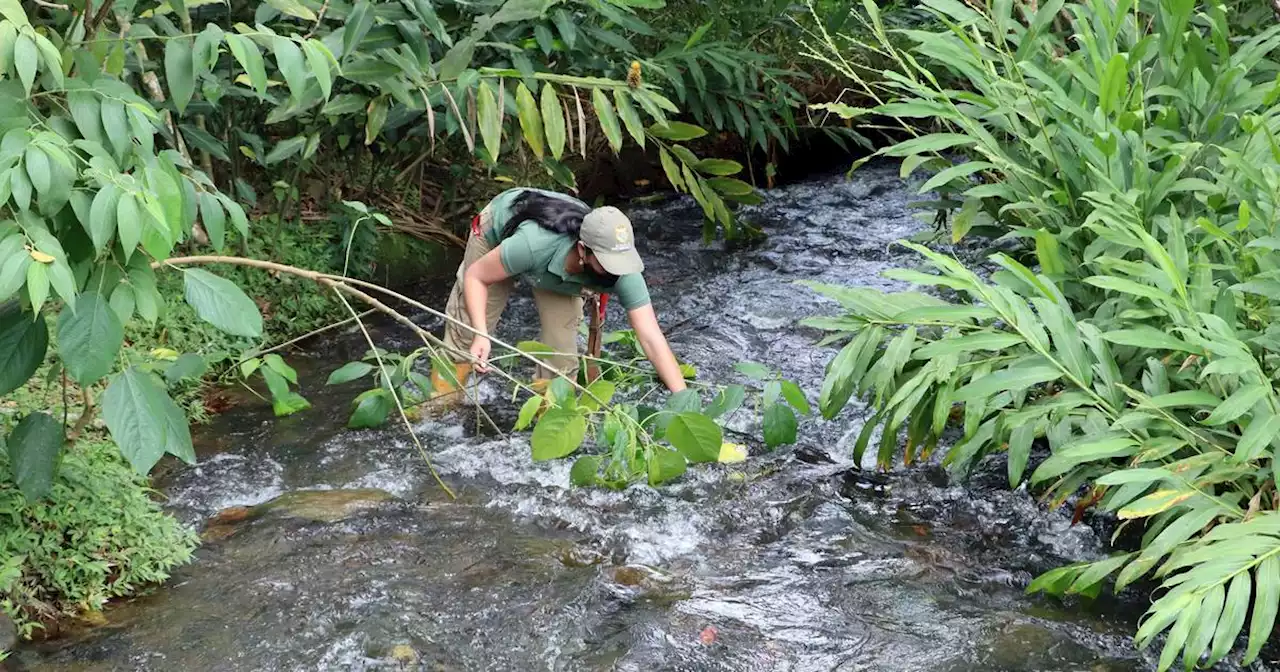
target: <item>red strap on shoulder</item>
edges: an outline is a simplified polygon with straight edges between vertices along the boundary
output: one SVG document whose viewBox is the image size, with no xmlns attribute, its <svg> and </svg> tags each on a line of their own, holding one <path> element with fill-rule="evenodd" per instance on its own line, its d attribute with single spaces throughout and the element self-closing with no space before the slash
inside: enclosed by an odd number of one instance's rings
<svg viewBox="0 0 1280 672">
<path fill-rule="evenodd" d="M 603 324 L 607 305 L 610 295 L 606 293 L 602 293 L 599 295 L 598 310 L 599 320 L 601 324 Z"/>
<path fill-rule="evenodd" d="M 482 235 L 480 228 L 480 215 L 476 214 L 473 218 L 471 225 L 471 230 L 472 234 L 478 237 Z"/>
</svg>

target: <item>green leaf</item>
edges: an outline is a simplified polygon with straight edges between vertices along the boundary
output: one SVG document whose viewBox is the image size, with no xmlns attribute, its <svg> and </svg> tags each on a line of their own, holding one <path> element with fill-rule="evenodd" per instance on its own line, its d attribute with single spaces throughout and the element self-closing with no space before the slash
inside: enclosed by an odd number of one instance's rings
<svg viewBox="0 0 1280 672">
<path fill-rule="evenodd" d="M 501 141 L 502 121 L 494 93 L 487 80 L 481 80 L 477 92 L 477 110 L 479 127 L 483 142 L 491 163 L 496 163 L 501 149 Z"/>
<path fill-rule="evenodd" d="M 1156 491 L 1121 509 L 1117 514 L 1120 519 L 1124 520 L 1154 516 L 1175 506 L 1189 499 L 1195 495 L 1194 491 L 1186 490 L 1162 489 Z"/>
<path fill-rule="evenodd" d="M 321 41 L 309 39 L 303 43 L 303 49 L 308 63 L 317 81 L 325 100 L 329 99 L 332 93 L 333 76 L 332 67 L 336 62 L 333 55 Z"/>
<path fill-rule="evenodd" d="M 802 415 L 809 415 L 811 412 L 811 408 L 806 396 L 802 389 L 792 382 L 784 379 L 781 383 L 781 390 L 783 398 Z"/>
<path fill-rule="evenodd" d="M 766 407 L 763 419 L 763 425 L 764 439 L 767 447 L 772 450 L 781 445 L 793 444 L 796 440 L 798 422 L 794 411 L 788 406 L 781 404 L 773 404 Z"/>
<path fill-rule="evenodd" d="M 196 71 L 191 44 L 186 37 L 167 40 L 164 57 L 165 75 L 170 91 L 171 97 L 180 115 L 185 113 L 185 109 L 194 95 Z"/>
<path fill-rule="evenodd" d="M 18 0 L 0 0 L 0 17 L 6 18 L 18 27 L 30 26 L 28 19 Z"/>
<path fill-rule="evenodd" d="M 100 252 L 105 249 L 116 232 L 118 205 L 121 195 L 118 189 L 113 185 L 107 185 L 97 192 L 91 205 L 87 229 L 96 251 Z"/>
<path fill-rule="evenodd" d="M 739 173 L 744 168 L 741 164 L 732 160 L 711 158 L 700 160 L 694 165 L 694 169 L 702 173 L 718 176 L 729 176 Z"/>
<path fill-rule="evenodd" d="M 261 95 L 266 95 L 268 81 L 263 58 L 256 44 L 248 37 L 233 33 L 227 33 L 225 36 L 229 47 L 233 55 L 248 75 L 252 87 Z M 347 29 L 351 29 L 349 23 Z"/>
<path fill-rule="evenodd" d="M 375 16 L 372 3 L 367 0 L 357 2 L 347 18 L 343 31 L 343 45 L 342 58 L 346 59 L 367 35 L 373 25 Z M 441 78 L 450 78 L 457 75 L 453 74 L 442 74 Z"/>
<path fill-rule="evenodd" d="M 514 430 L 519 431 L 523 430 L 530 426 L 536 417 L 538 412 L 545 402 L 545 398 L 539 395 L 535 395 L 526 400 L 522 406 L 516 422 L 514 426 Z"/>
<path fill-rule="evenodd" d="M 726 387 L 719 392 L 708 406 L 705 413 L 708 417 L 715 419 L 732 412 L 741 407 L 745 400 L 745 388 L 741 385 L 734 384 Z"/>
<path fill-rule="evenodd" d="M 1015 488 L 1021 483 L 1030 454 L 1031 449 L 1036 433 L 1036 424 L 1032 422 L 1024 422 L 1013 428 L 1009 440 L 1007 465 L 1010 487 Z"/>
<path fill-rule="evenodd" d="M 615 153 L 619 152 L 622 146 L 623 140 L 618 118 L 613 106 L 603 89 L 593 89 L 592 96 L 593 107 L 599 121 L 601 129 Z"/>
<path fill-rule="evenodd" d="M 655 487 L 680 477 L 687 471 L 687 459 L 679 452 L 662 448 L 655 448 L 651 453 L 647 466 L 649 485 Z"/>
<path fill-rule="evenodd" d="M 88 385 L 97 381 L 109 373 L 124 341 L 124 330 L 115 313 L 106 302 L 94 290 L 78 295 L 75 310 L 64 308 L 59 317 L 57 333 L 59 354 L 64 362 L 67 371 L 80 385 Z"/>
<path fill-rule="evenodd" d="M 103 417 L 121 452 L 139 474 L 146 475 L 164 453 L 168 452 L 189 462 L 194 462 L 194 452 L 185 416 L 158 384 L 152 375 L 135 366 L 113 376 L 102 398 Z"/>
<path fill-rule="evenodd" d="M 283 14 L 301 19 L 307 22 L 313 22 L 317 21 L 317 15 L 310 9 L 296 0 L 267 0 L 268 4 L 279 11 Z"/>
<path fill-rule="evenodd" d="M 49 290 L 49 278 L 46 264 L 40 263 L 32 263 L 27 268 L 27 280 L 26 285 L 32 310 L 39 312 L 48 298 Z"/>
<path fill-rule="evenodd" d="M 132 148 L 132 134 L 129 129 L 126 113 L 124 106 L 120 101 L 112 98 L 102 99 L 100 107 L 102 124 L 107 139 L 111 144 L 118 160 L 127 155 Z"/>
<path fill-rule="evenodd" d="M 18 301 L 10 301 L 0 305 L 0 395 L 6 395 L 25 384 L 44 361 L 48 343 L 48 329 L 42 314 L 31 315 L 23 311 Z"/>
<path fill-rule="evenodd" d="M 585 487 L 593 485 L 598 481 L 598 474 L 601 462 L 601 457 L 594 455 L 586 455 L 578 458 L 574 463 L 570 471 L 570 481 L 572 485 L 580 487 Z"/>
<path fill-rule="evenodd" d="M 1117 344 L 1149 349 L 1165 349 L 1200 354 L 1199 349 L 1173 336 L 1153 327 L 1142 326 L 1137 328 L 1107 332 L 1102 336 L 1106 341 Z"/>
<path fill-rule="evenodd" d="M 1133 483 L 1151 483 L 1173 478 L 1173 474 L 1168 470 L 1161 468 L 1131 468 L 1111 472 L 1099 478 L 1095 482 L 1099 485 L 1109 486 Z"/>
<path fill-rule="evenodd" d="M 1211 668 L 1229 653 L 1243 627 L 1249 606 L 1252 584 L 1248 572 L 1242 572 L 1233 577 L 1228 590 L 1220 621 L 1214 635 L 1206 668 Z"/>
<path fill-rule="evenodd" d="M 522 81 L 517 85 L 516 102 L 519 120 L 525 140 L 536 156 L 541 159 L 545 156 L 543 121 L 532 93 Z"/>
<path fill-rule="evenodd" d="M 582 395 L 579 401 L 579 406 L 590 411 L 597 411 L 602 409 L 610 403 L 616 391 L 616 386 L 612 382 L 602 379 L 598 379 L 590 384 Z"/>
<path fill-rule="evenodd" d="M 547 141 L 553 157 L 557 160 L 561 159 L 564 151 L 566 140 L 566 128 L 564 110 L 555 90 L 549 83 L 545 83 L 542 89 L 540 97 L 541 114 Z"/>
<path fill-rule="evenodd" d="M 141 215 L 136 196 L 131 193 L 123 193 L 118 199 L 116 206 L 116 215 L 115 222 L 121 245 L 124 251 L 126 261 L 130 258 L 140 242 L 142 235 L 142 228 Z"/>
<path fill-rule="evenodd" d="M 306 135 L 298 135 L 282 141 L 276 144 L 263 160 L 263 165 L 270 166 L 290 158 L 302 152 L 307 142 Z"/>
<path fill-rule="evenodd" d="M 627 91 L 622 89 L 614 89 L 613 96 L 618 115 L 630 135 L 642 149 L 645 145 L 645 128 L 641 119 L 633 104 Z"/>
<path fill-rule="evenodd" d="M 652 135 L 662 139 L 677 142 L 683 142 L 700 138 L 707 135 L 707 131 L 699 126 L 675 121 L 669 121 L 662 124 L 657 124 L 650 126 L 649 131 Z"/>
<path fill-rule="evenodd" d="M 20 32 L 15 43 L 13 62 L 28 98 L 31 94 L 35 79 L 39 57 L 38 48 L 34 40 L 24 32 Z"/>
<path fill-rule="evenodd" d="M 988 351 L 996 351 L 1005 349 L 1025 342 L 1022 336 L 1018 334 L 999 332 L 981 332 L 955 338 L 945 338 L 929 343 L 915 351 L 912 359 L 925 360 L 930 360 L 941 357 L 983 350 Z"/>
<path fill-rule="evenodd" d="M 200 192 L 198 196 L 199 204 L 198 204 L 201 220 L 214 248 L 220 251 L 224 248 L 226 232 L 225 222 L 226 216 L 219 200 L 212 194 L 208 192 Z"/>
<path fill-rule="evenodd" d="M 37 192 L 42 196 L 49 192 L 52 178 L 51 169 L 48 156 L 36 145 L 29 145 L 26 149 L 23 162 L 26 173 Z"/>
<path fill-rule="evenodd" d="M 552 408 L 545 413 L 539 421 L 531 436 L 532 456 L 535 461 L 542 461 L 561 458 L 573 453 L 581 446 L 586 434 L 586 422 L 584 417 L 575 410 L 559 408 Z"/>
<path fill-rule="evenodd" d="M 1104 460 L 1131 455 L 1137 451 L 1138 444 L 1130 438 L 1119 437 L 1075 443 L 1057 450 L 1034 471 L 1031 477 L 1032 484 L 1062 475 L 1082 464 L 1093 461 Z"/>
<path fill-rule="evenodd" d="M 286 363 L 280 355 L 272 353 L 264 356 L 263 360 L 267 367 L 294 385 L 298 385 L 298 377 L 296 371 Z"/>
<path fill-rule="evenodd" d="M 723 441 L 723 432 L 715 422 L 701 413 L 688 411 L 677 414 L 671 421 L 666 430 L 666 438 L 689 462 L 715 462 L 718 458 L 721 445 Z"/>
<path fill-rule="evenodd" d="M 672 187 L 678 190 L 682 190 L 686 189 L 680 168 L 665 148 L 660 148 L 659 153 L 661 164 Z"/>
<path fill-rule="evenodd" d="M 354 400 L 356 407 L 348 421 L 347 427 L 352 429 L 375 428 L 385 423 L 391 412 L 395 408 L 395 404 L 388 391 L 383 388 L 376 388 L 363 393 Z"/>
<path fill-rule="evenodd" d="M 115 313 L 122 324 L 127 324 L 135 311 L 136 301 L 133 288 L 126 284 L 122 283 L 115 288 L 111 295 L 109 303 Z"/>
<path fill-rule="evenodd" d="M 1062 376 L 1062 372 L 1055 366 L 1044 364 L 1005 369 L 975 380 L 957 390 L 954 395 L 953 400 L 958 403 L 984 400 L 1000 392 L 1023 390 L 1038 385 L 1056 380 Z"/>
<path fill-rule="evenodd" d="M 1260 563 L 1255 570 L 1255 598 L 1252 618 L 1249 631 L 1249 642 L 1242 662 L 1243 666 L 1249 666 L 1257 657 L 1263 646 L 1271 637 L 1280 601 L 1280 557 L 1272 554 Z"/>
<path fill-rule="evenodd" d="M 228 334 L 256 339 L 262 336 L 262 317 L 256 304 L 234 283 L 201 269 L 189 269 L 184 271 L 185 299 L 195 310 L 198 316 Z"/>
<path fill-rule="evenodd" d="M 338 385 L 348 383 L 363 377 L 374 371 L 375 367 L 367 362 L 355 361 L 346 364 L 331 374 L 327 380 L 326 385 Z"/>
<path fill-rule="evenodd" d="M 1271 385 L 1248 385 L 1240 388 L 1213 410 L 1209 416 L 1201 422 L 1209 426 L 1219 426 L 1235 420 L 1251 410 L 1258 402 L 1266 398 L 1271 392 Z"/>
<path fill-rule="evenodd" d="M 750 379 L 760 381 L 772 376 L 772 370 L 765 366 L 754 362 L 739 362 L 732 367 L 738 372 Z"/>
<path fill-rule="evenodd" d="M 6 440 L 11 471 L 14 479 L 27 503 L 33 503 L 43 498 L 51 489 L 64 439 L 62 426 L 47 413 L 37 412 L 28 415 L 17 425 Z"/>
<path fill-rule="evenodd" d="M 277 68 L 284 78 L 292 97 L 299 100 L 305 91 L 308 75 L 302 51 L 294 40 L 281 36 L 277 36 L 271 42 L 272 50 L 276 60 Z"/>
<path fill-rule="evenodd" d="M 167 383 L 172 385 L 184 379 L 198 379 L 208 368 L 204 358 L 194 353 L 184 353 L 165 369 L 164 375 Z"/>
</svg>

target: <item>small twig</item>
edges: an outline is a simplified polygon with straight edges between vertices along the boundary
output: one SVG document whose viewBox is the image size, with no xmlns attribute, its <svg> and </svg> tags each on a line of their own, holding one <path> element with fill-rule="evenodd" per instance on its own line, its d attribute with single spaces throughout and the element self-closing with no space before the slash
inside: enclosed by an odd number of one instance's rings
<svg viewBox="0 0 1280 672">
<path fill-rule="evenodd" d="M 68 5 L 48 2 L 44 0 L 32 0 L 33 3 L 39 6 L 52 9 L 56 9 L 66 11 L 70 9 Z"/>
<path fill-rule="evenodd" d="M 97 408 L 93 401 L 90 390 L 87 386 L 81 389 L 84 408 L 74 427 L 68 435 L 68 441 L 73 441 L 77 439 L 81 433 L 88 425 L 96 414 Z"/>
<path fill-rule="evenodd" d="M 331 0 L 324 0 L 322 6 L 317 14 L 317 17 L 315 23 L 312 28 L 308 31 L 304 37 L 304 39 L 309 39 L 313 37 L 323 21 Z"/>
<path fill-rule="evenodd" d="M 363 318 L 378 311 L 371 308 L 354 317 L 350 317 L 314 330 L 307 333 L 264 350 L 258 351 L 251 357 L 245 357 L 231 366 L 238 367 L 246 361 L 255 357 L 259 357 L 270 353 L 277 352 L 297 343 L 303 341 L 320 334 L 340 327 L 350 323 L 359 318 Z"/>
</svg>

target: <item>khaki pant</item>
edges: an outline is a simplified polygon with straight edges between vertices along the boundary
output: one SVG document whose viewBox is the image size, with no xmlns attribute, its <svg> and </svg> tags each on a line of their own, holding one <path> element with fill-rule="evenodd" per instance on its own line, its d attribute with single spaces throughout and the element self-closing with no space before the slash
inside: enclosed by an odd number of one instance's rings
<svg viewBox="0 0 1280 672">
<path fill-rule="evenodd" d="M 535 288 L 532 294 L 540 317 L 541 332 L 538 340 L 557 352 L 576 353 L 578 332 L 583 315 L 583 297 L 560 294 Z M 484 237 L 473 232 L 468 238 L 463 261 L 457 272 L 455 283 L 447 302 L 446 315 L 470 326 L 471 322 L 466 312 L 463 290 L 464 275 L 469 266 L 493 249 Z M 515 278 L 510 278 L 489 286 L 486 308 L 486 320 L 489 333 L 494 332 L 515 283 Z M 450 321 L 446 323 L 444 342 L 455 362 L 469 362 L 468 352 L 475 333 Z M 538 357 L 553 366 L 557 371 L 571 377 L 576 375 L 579 362 L 577 355 L 544 356 Z M 491 224 L 488 213 L 481 213 L 480 228 L 485 232 Z M 537 378 L 551 378 L 555 373 L 538 366 Z M 495 348 L 493 355 L 503 354 L 500 349 Z"/>
</svg>

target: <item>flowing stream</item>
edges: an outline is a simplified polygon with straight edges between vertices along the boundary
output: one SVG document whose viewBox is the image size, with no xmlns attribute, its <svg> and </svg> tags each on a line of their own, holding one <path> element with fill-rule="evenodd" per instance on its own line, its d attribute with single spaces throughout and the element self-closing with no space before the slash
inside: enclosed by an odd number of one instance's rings
<svg viewBox="0 0 1280 672">
<path fill-rule="evenodd" d="M 884 474 L 859 470 L 848 459 L 864 410 L 854 403 L 834 422 L 802 419 L 799 446 L 769 454 L 757 447 L 745 464 L 698 466 L 673 485 L 616 492 L 568 487 L 569 461 L 532 463 L 526 438 L 478 431 L 474 413 L 461 412 L 417 424 L 433 461 L 460 497 L 449 502 L 402 431 L 343 431 L 354 388 L 325 389 L 327 373 L 365 350 L 359 335 L 335 336 L 299 360 L 312 409 L 278 421 L 262 403 L 244 403 L 198 431 L 199 466 L 174 468 L 159 479 L 170 510 L 205 533 L 196 561 L 149 595 L 107 610 L 108 624 L 28 648 L 10 665 L 20 670 L 931 670 L 1153 670 L 1152 658 L 1133 650 L 1130 637 L 1144 598 L 1068 603 L 1022 593 L 1032 575 L 1067 562 L 1104 557 L 1107 538 L 1085 525 L 1071 525 L 1069 510 L 1047 511 L 1024 491 L 1008 491 L 1001 458 L 988 458 L 967 484 L 953 484 L 936 465 Z M 917 261 L 892 243 L 924 228 L 907 209 L 915 190 L 900 181 L 894 165 L 870 165 L 849 180 L 836 176 L 779 188 L 744 215 L 770 234 L 762 244 L 736 251 L 701 244 L 701 211 L 687 198 L 631 208 L 656 310 L 679 357 L 697 366 L 701 380 L 733 382 L 735 361 L 758 360 L 815 392 L 833 350 L 814 346 L 820 334 L 795 325 L 801 317 L 835 312 L 835 304 L 791 283 L 800 278 L 893 289 L 880 271 Z M 537 317 L 526 289 L 509 306 L 498 334 L 512 340 L 535 337 Z M 502 384 L 486 379 L 478 391 L 485 407 L 509 428 L 514 410 Z M 384 347 L 415 347 L 408 330 L 384 325 L 376 334 Z M 748 413 L 729 419 L 731 428 L 759 435 Z M 606 328 L 621 328 L 626 318 L 612 305 Z M 244 521 L 220 510 L 253 506 Z M 423 293 L 441 306 L 446 286 Z"/>
</svg>

